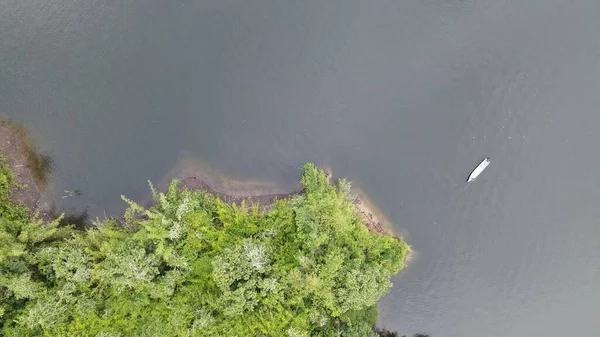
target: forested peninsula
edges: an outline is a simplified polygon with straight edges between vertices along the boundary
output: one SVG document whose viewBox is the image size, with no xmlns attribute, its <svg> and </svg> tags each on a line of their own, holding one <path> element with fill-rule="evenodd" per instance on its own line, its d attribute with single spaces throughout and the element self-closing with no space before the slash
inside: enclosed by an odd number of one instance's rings
<svg viewBox="0 0 600 337">
<path fill-rule="evenodd" d="M 378 301 L 391 287 L 390 278 L 404 267 L 410 248 L 402 239 L 369 229 L 350 195 L 350 185 L 343 180 L 333 185 L 323 170 L 309 163 L 304 166 L 300 182 L 303 189 L 297 193 L 273 198 L 261 205 L 261 199 L 230 200 L 205 188 L 188 188 L 175 179 L 163 194 L 150 185 L 154 202 L 149 208 L 123 197 L 129 207 L 123 216 L 96 221 L 87 230 L 70 225 L 60 218 L 48 219 L 31 210 L 30 205 L 14 200 L 20 190 L 30 188 L 17 180 L 13 171 L 6 163 L 11 158 L 1 158 L 0 163 L 0 334 L 4 336 L 253 336 L 380 336 L 373 328 L 376 322 Z"/>
</svg>

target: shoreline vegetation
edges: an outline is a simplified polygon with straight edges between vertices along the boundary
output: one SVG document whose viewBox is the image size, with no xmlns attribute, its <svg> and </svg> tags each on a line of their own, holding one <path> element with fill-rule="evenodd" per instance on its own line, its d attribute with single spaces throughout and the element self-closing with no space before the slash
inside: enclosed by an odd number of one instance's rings
<svg viewBox="0 0 600 337">
<path fill-rule="evenodd" d="M 344 179 L 332 185 L 329 174 L 309 163 L 304 166 L 300 189 L 292 193 L 274 193 L 254 196 L 226 194 L 215 190 L 200 178 L 193 176 L 171 182 L 166 193 L 157 192 L 151 184 L 154 204 L 146 208 L 123 197 L 129 206 L 123 217 L 95 221 L 93 227 L 84 229 L 65 224 L 62 217 L 53 220 L 39 210 L 44 196 L 38 184 L 30 170 L 38 167 L 28 163 L 24 148 L 14 129 L 0 125 L 0 154 L 6 158 L 0 164 L 0 212 L 0 334 L 8 336 L 33 336 L 43 334 L 58 336 L 134 336 L 138 335 L 199 336 L 399 336 L 387 331 L 376 331 L 377 303 L 391 285 L 390 278 L 404 268 L 411 250 L 401 237 L 393 237 L 366 206 L 350 193 L 350 185 Z"/>
<path fill-rule="evenodd" d="M 262 210 L 268 209 L 271 204 L 277 200 L 288 198 L 302 192 L 302 186 L 288 187 L 281 187 L 268 182 L 247 180 L 234 180 L 222 174 L 198 159 L 184 154 L 178 160 L 175 166 L 163 179 L 159 186 L 165 190 L 173 180 L 179 180 L 181 189 L 202 190 L 215 196 L 230 204 L 235 203 L 239 206 L 241 202 L 245 200 L 247 205 L 258 204 Z M 360 216 L 367 228 L 372 232 L 388 235 L 396 235 L 390 231 L 389 221 L 381 216 L 381 212 L 374 207 L 360 190 L 356 191 L 354 187 L 347 193 L 356 209 L 356 214 Z M 333 175 L 329 169 L 323 169 L 329 184 Z"/>
<path fill-rule="evenodd" d="M 180 183 L 180 188 L 187 189 L 192 191 L 197 190 L 201 190 L 214 196 L 229 204 L 235 204 L 239 206 L 243 203 L 249 207 L 253 205 L 259 205 L 260 211 L 265 211 L 278 200 L 288 199 L 304 192 L 302 188 L 290 193 L 279 193 L 252 195 L 237 195 L 226 194 L 215 190 L 204 181 L 194 176 L 183 179 Z M 372 232 L 381 234 L 392 235 L 368 206 L 364 205 L 360 199 L 356 195 L 349 194 L 352 203 L 355 207 L 356 214 L 361 218 L 364 225 Z M 329 184 L 331 175 L 325 172 Z"/>
<path fill-rule="evenodd" d="M 5 167 L 11 171 L 16 183 L 9 192 L 11 200 L 29 209 L 32 215 L 36 214 L 41 218 L 47 221 L 53 217 L 54 206 L 47 194 L 45 188 L 49 181 L 50 159 L 39 152 L 32 137 L 25 128 L 6 119 L 0 120 L 0 156 L 3 157 Z"/>
</svg>

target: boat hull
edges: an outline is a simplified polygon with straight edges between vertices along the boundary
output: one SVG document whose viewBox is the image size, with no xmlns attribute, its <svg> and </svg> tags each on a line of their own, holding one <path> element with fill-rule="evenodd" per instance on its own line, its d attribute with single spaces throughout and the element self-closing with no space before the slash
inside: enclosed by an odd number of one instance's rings
<svg viewBox="0 0 600 337">
<path fill-rule="evenodd" d="M 487 167 L 490 163 L 490 159 L 488 158 L 486 158 L 472 171 L 467 180 L 468 183 L 474 181 Z"/>
</svg>

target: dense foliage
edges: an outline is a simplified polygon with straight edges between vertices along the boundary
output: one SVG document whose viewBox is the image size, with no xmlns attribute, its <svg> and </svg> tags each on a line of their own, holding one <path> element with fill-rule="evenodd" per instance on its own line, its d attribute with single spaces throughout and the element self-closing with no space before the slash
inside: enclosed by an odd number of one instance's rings
<svg viewBox="0 0 600 337">
<path fill-rule="evenodd" d="M 130 206 L 123 221 L 106 220 L 85 231 L 30 219 L 24 210 L 10 203 L 7 190 L 11 183 L 10 172 L 3 169 L 0 173 L 0 312 L 1 335 L 9 336 L 255 336 L 376 336 L 372 329 L 376 316 L 376 303 L 391 285 L 389 278 L 402 268 L 408 249 L 404 241 L 387 236 L 370 233 L 354 213 L 354 207 L 348 199 L 348 185 L 342 181 L 337 187 L 329 184 L 323 171 L 307 163 L 301 181 L 305 192 L 277 202 L 264 212 L 254 207 L 229 205 L 201 191 L 181 191 L 174 181 L 166 194 L 153 192 L 156 204 L 148 209 L 126 199 Z"/>
</svg>

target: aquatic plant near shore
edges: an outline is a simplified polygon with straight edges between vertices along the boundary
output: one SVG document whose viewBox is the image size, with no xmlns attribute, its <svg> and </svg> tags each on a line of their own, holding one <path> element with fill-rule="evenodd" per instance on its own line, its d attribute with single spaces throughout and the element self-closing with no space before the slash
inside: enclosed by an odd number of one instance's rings
<svg viewBox="0 0 600 337">
<path fill-rule="evenodd" d="M 156 205 L 146 209 L 132 201 L 123 223 L 108 219 L 87 230 L 59 225 L 59 221 L 42 225 L 21 214 L 0 220 L 0 243 L 9 243 L 13 249 L 0 251 L 0 321 L 2 333 L 7 336 L 51 335 L 55 336 L 140 335 L 175 336 L 377 336 L 372 329 L 376 319 L 376 303 L 391 285 L 389 278 L 403 268 L 409 247 L 401 239 L 369 232 L 357 215 L 345 187 L 339 188 L 329 183 L 324 172 L 311 164 L 306 164 L 301 181 L 305 192 L 275 202 L 268 210 L 225 203 L 207 192 L 178 189 L 176 180 L 166 193 L 155 193 Z"/>
</svg>

